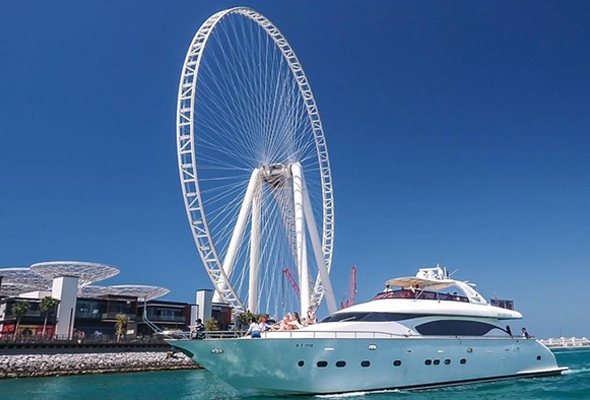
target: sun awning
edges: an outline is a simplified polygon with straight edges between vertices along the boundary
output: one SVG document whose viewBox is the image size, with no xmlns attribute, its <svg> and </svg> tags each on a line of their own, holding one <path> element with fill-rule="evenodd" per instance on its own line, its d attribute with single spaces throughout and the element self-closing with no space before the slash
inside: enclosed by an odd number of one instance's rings
<svg viewBox="0 0 590 400">
<path fill-rule="evenodd" d="M 413 276 L 411 277 L 406 277 L 394 278 L 386 281 L 386 286 L 393 287 L 410 288 L 414 287 L 415 288 L 423 289 L 428 288 L 432 290 L 440 290 L 455 285 L 455 281 L 451 279 L 438 280 L 430 280 Z"/>
</svg>

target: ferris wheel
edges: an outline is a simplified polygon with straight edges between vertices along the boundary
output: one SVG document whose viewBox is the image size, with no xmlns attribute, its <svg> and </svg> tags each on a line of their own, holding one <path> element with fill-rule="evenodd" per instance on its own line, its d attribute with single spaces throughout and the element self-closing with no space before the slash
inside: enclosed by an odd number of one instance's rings
<svg viewBox="0 0 590 400">
<path fill-rule="evenodd" d="M 178 93 L 177 126 L 177 149 L 180 178 L 188 219 L 200 257 L 215 288 L 214 301 L 229 303 L 235 310 L 276 315 L 285 310 L 306 312 L 308 307 L 318 307 L 325 297 L 329 312 L 335 311 L 336 305 L 329 277 L 332 260 L 334 232 L 333 190 L 328 152 L 319 113 L 308 80 L 294 51 L 276 26 L 261 14 L 249 8 L 237 7 L 218 12 L 205 21 L 194 36 L 183 64 Z M 285 270 L 297 278 L 292 287 L 285 283 Z"/>
</svg>

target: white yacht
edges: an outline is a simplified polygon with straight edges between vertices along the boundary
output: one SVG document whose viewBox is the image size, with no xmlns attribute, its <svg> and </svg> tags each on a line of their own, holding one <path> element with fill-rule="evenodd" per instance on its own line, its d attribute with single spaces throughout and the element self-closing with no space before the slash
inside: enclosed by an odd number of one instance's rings
<svg viewBox="0 0 590 400">
<path fill-rule="evenodd" d="M 444 268 L 438 267 L 420 269 L 416 276 L 391 279 L 386 282 L 385 289 L 368 302 L 340 310 L 318 323 L 294 330 L 264 332 L 261 338 L 207 338 L 203 340 L 169 339 L 168 343 L 232 386 L 243 391 L 267 392 L 287 394 L 325 394 L 392 389 L 417 389 L 505 379 L 555 375 L 561 374 L 568 367 L 559 367 L 552 352 L 536 340 L 513 335 L 508 324 L 523 317 L 519 312 L 491 305 L 476 291 L 471 283 L 452 279 Z"/>
</svg>

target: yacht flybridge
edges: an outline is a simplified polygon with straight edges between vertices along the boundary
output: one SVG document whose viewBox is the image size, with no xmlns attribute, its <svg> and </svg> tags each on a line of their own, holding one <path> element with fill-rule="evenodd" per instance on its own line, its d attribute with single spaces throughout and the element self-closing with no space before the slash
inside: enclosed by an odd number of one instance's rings
<svg viewBox="0 0 590 400">
<path fill-rule="evenodd" d="M 491 305 L 475 289 L 473 284 L 451 278 L 445 269 L 438 267 L 420 269 L 416 276 L 391 279 L 386 282 L 385 289 L 369 301 L 337 311 L 320 322 L 295 330 L 264 331 L 261 338 L 208 338 L 203 340 L 169 339 L 168 343 L 232 386 L 245 391 L 269 392 L 288 394 L 323 394 L 390 389 L 411 389 L 453 385 L 495 380 L 560 374 L 568 368 L 558 366 L 554 354 L 536 340 L 513 336 L 509 327 L 510 321 L 522 318 L 520 312 Z"/>
</svg>

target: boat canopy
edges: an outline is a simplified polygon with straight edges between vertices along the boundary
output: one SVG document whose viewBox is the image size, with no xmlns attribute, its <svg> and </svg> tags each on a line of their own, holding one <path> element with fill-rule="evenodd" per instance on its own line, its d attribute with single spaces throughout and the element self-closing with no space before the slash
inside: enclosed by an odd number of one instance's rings
<svg viewBox="0 0 590 400">
<path fill-rule="evenodd" d="M 436 267 L 426 268 L 421 268 L 415 276 L 394 278 L 386 281 L 386 291 L 393 287 L 399 287 L 403 289 L 407 289 L 421 293 L 426 290 L 431 291 L 440 292 L 452 287 L 456 288 L 463 292 L 469 301 L 472 303 L 487 304 L 486 300 L 472 288 L 476 285 L 469 282 L 458 281 L 450 278 L 447 270 L 437 265 Z"/>
<path fill-rule="evenodd" d="M 423 289 L 427 288 L 431 290 L 441 290 L 456 285 L 456 281 L 449 278 L 449 275 L 445 269 L 437 265 L 436 267 L 426 268 L 420 268 L 416 276 L 410 277 L 403 277 L 390 279 L 386 283 L 386 287 L 397 287 L 415 289 Z"/>
<path fill-rule="evenodd" d="M 386 287 L 400 287 L 406 289 L 425 289 L 427 288 L 431 290 L 442 290 L 448 287 L 455 286 L 457 281 L 451 279 L 439 280 L 431 280 L 415 277 L 401 277 L 391 279 L 386 282 Z"/>
</svg>

